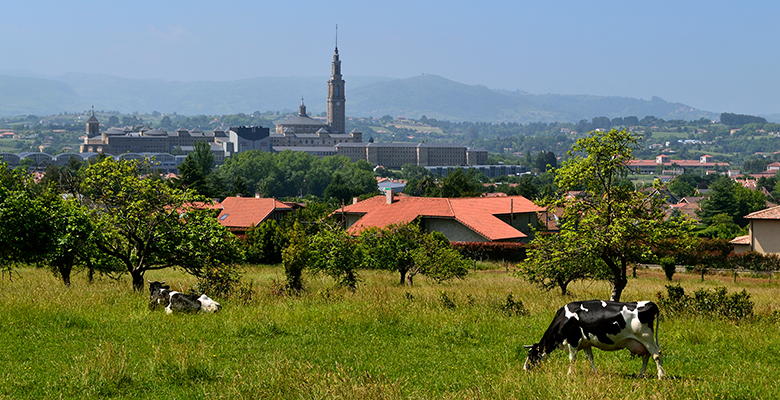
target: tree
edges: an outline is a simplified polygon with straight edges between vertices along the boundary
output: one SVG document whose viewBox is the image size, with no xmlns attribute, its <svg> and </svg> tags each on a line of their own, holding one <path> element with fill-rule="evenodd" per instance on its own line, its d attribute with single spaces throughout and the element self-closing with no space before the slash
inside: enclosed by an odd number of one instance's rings
<svg viewBox="0 0 780 400">
<path fill-rule="evenodd" d="M 739 225 L 734 222 L 732 216 L 724 213 L 722 214 L 716 214 L 709 219 L 709 223 L 707 227 L 701 231 L 697 232 L 698 236 L 719 239 L 732 239 L 737 236 L 744 235 L 744 230 Z"/>
<path fill-rule="evenodd" d="M 682 179 L 678 179 L 676 178 L 669 183 L 668 188 L 671 193 L 680 198 L 689 196 L 693 196 L 695 193 L 695 187 L 686 181 Z"/>
<path fill-rule="evenodd" d="M 764 208 L 766 204 L 765 196 L 760 192 L 746 188 L 727 177 L 722 176 L 718 178 L 709 186 L 710 192 L 709 196 L 701 202 L 701 208 L 699 215 L 705 223 L 709 225 L 713 216 L 720 214 L 725 214 L 731 216 L 732 220 L 741 226 L 745 226 L 747 222 L 743 217 L 750 213 Z"/>
<path fill-rule="evenodd" d="M 286 279 L 286 286 L 288 290 L 296 293 L 303 290 L 302 272 L 309 261 L 310 254 L 306 234 L 300 223 L 295 221 L 288 235 L 289 243 L 282 253 L 282 263 L 284 268 Z"/>
<path fill-rule="evenodd" d="M 174 267 L 178 267 L 195 276 L 201 276 L 208 269 L 239 261 L 243 255 L 235 237 L 219 224 L 209 210 L 199 210 L 194 206 L 208 200 L 190 191 L 173 188 L 160 179 L 140 176 L 140 166 L 137 162 L 106 159 L 85 169 L 81 191 L 96 229 L 95 244 L 101 256 L 123 265 L 126 272 L 131 275 L 134 290 L 141 291 L 144 285 L 143 276 L 147 271 Z"/>
<path fill-rule="evenodd" d="M 214 167 L 214 156 L 208 143 L 204 142 L 196 142 L 193 151 L 188 154 L 178 169 L 181 177 L 181 182 L 186 188 L 190 188 L 205 196 L 210 196 L 213 191 L 210 186 L 209 179 L 211 173 Z"/>
<path fill-rule="evenodd" d="M 538 234 L 532 245 L 526 249 L 527 259 L 520 264 L 518 273 L 527 280 L 545 290 L 550 290 L 556 287 L 560 289 L 561 295 L 567 295 L 569 283 L 579 280 L 598 278 L 596 274 L 600 269 L 592 266 L 602 261 L 593 254 L 583 253 L 580 249 L 572 247 L 575 243 L 565 241 L 564 235 L 548 234 Z"/>
<path fill-rule="evenodd" d="M 276 220 L 268 219 L 255 227 L 247 233 L 246 242 L 247 247 L 246 256 L 248 262 L 263 264 L 276 264 L 282 262 L 282 252 L 287 243 L 287 238 Z"/>
<path fill-rule="evenodd" d="M 455 169 L 442 179 L 440 188 L 439 189 L 439 196 L 444 197 L 459 197 L 478 196 L 482 191 L 482 186 L 478 177 L 479 173 L 474 170 L 468 170 L 468 173 L 462 169 Z"/>
<path fill-rule="evenodd" d="M 424 233 L 417 224 L 411 223 L 390 226 L 386 228 L 371 228 L 362 232 L 359 239 L 359 250 L 361 254 L 363 268 L 382 269 L 398 272 L 400 277 L 399 284 L 412 286 L 414 275 L 421 274 L 427 276 L 439 282 L 457 277 L 462 278 L 468 273 L 467 262 L 456 249 L 452 248 L 446 238 L 439 232 Z"/>
<path fill-rule="evenodd" d="M 627 130 L 595 131 L 578 140 L 569 152 L 569 157 L 556 172 L 555 182 L 560 191 L 564 192 L 578 188 L 584 189 L 584 196 L 577 198 L 567 198 L 561 195 L 548 200 L 545 205 L 561 209 L 559 240 L 545 241 L 542 235 L 537 235 L 532 242 L 532 246 L 541 245 L 552 247 L 549 251 L 558 252 L 592 267 L 594 276 L 605 277 L 612 285 L 611 300 L 619 301 L 628 282 L 627 269 L 630 263 L 637 262 L 650 255 L 656 243 L 664 239 L 687 236 L 690 231 L 687 221 L 675 218 L 665 221 L 661 196 L 649 196 L 622 182 L 628 173 L 626 165 L 632 158 L 632 152 L 638 138 Z M 545 252 L 535 252 L 529 259 L 529 265 L 544 265 Z M 600 263 L 588 263 L 594 258 L 600 259 Z"/>
<path fill-rule="evenodd" d="M 333 278 L 339 285 L 354 291 L 358 282 L 356 271 L 360 263 L 359 253 L 354 239 L 347 234 L 343 229 L 329 227 L 319 231 L 318 233 L 311 237 L 308 244 L 310 248 L 309 255 L 309 266 L 312 270 L 325 273 Z"/>
</svg>

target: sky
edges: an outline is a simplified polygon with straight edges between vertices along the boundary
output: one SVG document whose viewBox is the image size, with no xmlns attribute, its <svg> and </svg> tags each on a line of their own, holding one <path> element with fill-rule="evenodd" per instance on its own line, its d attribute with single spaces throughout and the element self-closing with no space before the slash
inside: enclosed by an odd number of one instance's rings
<svg viewBox="0 0 780 400">
<path fill-rule="evenodd" d="M 55 76 L 67 73 L 96 73 L 131 78 L 152 78 L 170 80 L 229 80 L 267 76 L 327 76 L 336 23 L 339 27 L 339 45 L 346 81 L 351 75 L 405 78 L 428 72 L 468 84 L 536 93 L 611 95 L 645 98 L 655 96 L 714 112 L 780 113 L 780 55 L 778 51 L 780 2 L 688 1 L 465 1 L 403 0 L 381 1 L 208 1 L 190 0 L 78 1 L 0 0 L 0 73 Z"/>
</svg>

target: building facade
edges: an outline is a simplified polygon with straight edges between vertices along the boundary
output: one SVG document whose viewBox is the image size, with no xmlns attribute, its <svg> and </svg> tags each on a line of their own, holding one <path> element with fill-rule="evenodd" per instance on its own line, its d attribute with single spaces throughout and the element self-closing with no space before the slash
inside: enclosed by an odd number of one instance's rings
<svg viewBox="0 0 780 400">
<path fill-rule="evenodd" d="M 364 160 L 373 165 L 379 165 L 389 168 L 399 168 L 406 164 L 422 166 L 462 166 L 469 165 L 468 154 L 470 150 L 463 146 L 440 144 L 416 143 L 338 143 L 336 147 L 336 154 L 345 156 L 354 161 Z M 487 160 L 487 152 L 476 150 L 471 157 L 475 162 L 478 158 L 476 155 L 484 152 L 484 157 L 478 156 Z"/>
</svg>

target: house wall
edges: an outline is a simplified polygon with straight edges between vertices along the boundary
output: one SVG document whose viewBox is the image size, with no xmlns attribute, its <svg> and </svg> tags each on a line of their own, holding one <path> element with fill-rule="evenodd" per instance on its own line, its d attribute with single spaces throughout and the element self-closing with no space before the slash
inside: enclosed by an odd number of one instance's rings
<svg viewBox="0 0 780 400">
<path fill-rule="evenodd" d="M 751 248 L 755 251 L 763 254 L 780 253 L 780 220 L 751 220 L 750 223 Z"/>
<path fill-rule="evenodd" d="M 732 247 L 733 247 L 733 251 L 735 254 L 739 254 L 744 253 L 750 251 L 750 245 L 748 244 L 733 244 Z"/>
<path fill-rule="evenodd" d="M 488 241 L 488 240 L 463 225 L 459 222 L 453 219 L 441 218 L 422 218 L 422 228 L 426 231 L 437 231 L 443 233 L 449 241 L 474 241 L 479 242 Z"/>
</svg>

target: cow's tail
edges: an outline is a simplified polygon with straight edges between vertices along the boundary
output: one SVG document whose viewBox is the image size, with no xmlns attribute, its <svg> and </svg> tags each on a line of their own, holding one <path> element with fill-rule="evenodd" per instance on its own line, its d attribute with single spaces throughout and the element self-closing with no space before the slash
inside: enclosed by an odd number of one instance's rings
<svg viewBox="0 0 780 400">
<path fill-rule="evenodd" d="M 660 350 L 660 345 L 660 344 L 658 340 L 658 334 L 660 323 L 661 316 L 660 315 L 660 310 L 658 314 L 656 317 L 656 326 L 654 332 L 655 336 L 655 340 L 656 346 L 658 346 Z"/>
</svg>

